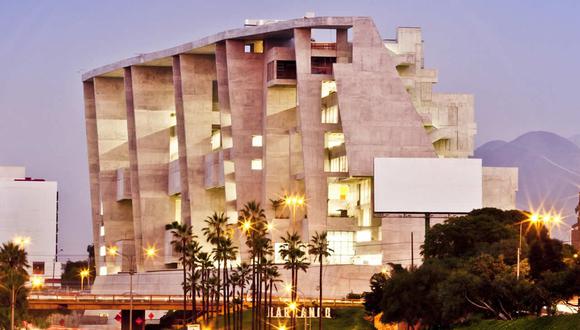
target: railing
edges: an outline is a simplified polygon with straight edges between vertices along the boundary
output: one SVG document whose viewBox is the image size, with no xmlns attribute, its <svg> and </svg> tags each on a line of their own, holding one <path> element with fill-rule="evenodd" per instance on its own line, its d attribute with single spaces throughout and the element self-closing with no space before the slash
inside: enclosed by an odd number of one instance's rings
<svg viewBox="0 0 580 330">
<path fill-rule="evenodd" d="M 37 293 L 31 293 L 28 297 L 28 301 L 51 301 L 84 302 L 82 303 L 91 302 L 114 302 L 125 303 L 130 301 L 132 297 L 128 294 L 116 295 L 110 295 L 88 294 L 83 293 L 73 294 L 59 294 Z M 170 303 L 183 302 L 183 295 L 133 295 L 133 303 Z"/>
<path fill-rule="evenodd" d="M 311 43 L 311 49 L 324 50 L 336 50 L 336 43 Z"/>
</svg>

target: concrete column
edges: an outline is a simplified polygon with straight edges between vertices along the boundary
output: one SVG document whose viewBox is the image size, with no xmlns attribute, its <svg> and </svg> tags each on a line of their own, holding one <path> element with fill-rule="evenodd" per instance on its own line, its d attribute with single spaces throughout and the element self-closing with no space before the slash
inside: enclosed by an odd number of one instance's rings
<svg viewBox="0 0 580 330">
<path fill-rule="evenodd" d="M 149 270 L 163 268 L 164 257 L 170 255 L 172 251 L 165 251 L 164 237 L 165 225 L 174 220 L 174 203 L 168 194 L 169 152 L 171 126 L 175 125 L 175 113 L 173 83 L 173 73 L 171 67 L 134 66 L 125 69 L 125 83 L 131 169 L 131 181 L 135 234 L 136 252 L 139 270 Z M 142 249 L 152 245 L 158 249 L 158 257 L 147 260 L 143 258 Z"/>
<path fill-rule="evenodd" d="M 186 223 L 190 223 L 200 242 L 205 243 L 201 229 L 206 226 L 204 220 L 215 211 L 224 212 L 224 188 L 205 189 L 204 176 L 206 170 L 205 166 L 204 157 L 212 152 L 211 141 L 212 123 L 219 113 L 212 111 L 212 85 L 216 77 L 215 57 L 211 55 L 198 55 L 182 54 L 174 58 L 174 78 L 177 124 L 177 134 L 179 142 L 181 183 L 182 193 L 182 216 Z"/>
<path fill-rule="evenodd" d="M 311 29 L 294 29 L 297 72 L 298 126 L 301 137 L 304 168 L 304 184 L 307 203 L 306 209 L 308 220 L 308 228 L 301 228 L 306 241 L 316 231 L 325 231 L 327 220 L 327 199 L 328 193 L 327 176 L 324 172 L 324 137 L 325 127 L 321 122 L 321 77 L 311 74 Z"/>
<path fill-rule="evenodd" d="M 99 230 L 101 219 L 100 215 L 99 160 L 98 139 L 94 87 L 94 82 L 91 80 L 83 82 L 84 101 L 85 109 L 85 118 L 87 138 L 87 145 L 89 169 L 90 193 L 93 237 L 96 267 L 97 271 L 104 261 L 99 257 L 99 246 L 95 243 L 99 242 Z"/>
<path fill-rule="evenodd" d="M 100 195 L 102 206 L 102 220 L 105 227 L 105 234 L 104 241 L 106 246 L 119 245 L 125 254 L 128 246 L 131 250 L 134 235 L 131 200 L 117 201 L 117 169 L 129 168 L 129 155 L 124 88 L 123 78 L 103 77 L 95 77 L 94 82 L 99 154 L 99 179 Z M 111 260 L 109 272 L 117 271 L 113 268 L 113 264 L 121 264 L 121 270 L 128 271 L 130 266 L 126 260 Z"/>
</svg>

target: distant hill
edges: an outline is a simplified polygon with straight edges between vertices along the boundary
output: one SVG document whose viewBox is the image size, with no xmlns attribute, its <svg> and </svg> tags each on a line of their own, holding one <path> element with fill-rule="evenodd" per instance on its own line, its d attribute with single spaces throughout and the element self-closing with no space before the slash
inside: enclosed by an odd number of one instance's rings
<svg viewBox="0 0 580 330">
<path fill-rule="evenodd" d="M 524 134 L 510 142 L 500 141 L 491 141 L 477 148 L 475 152 L 475 158 L 481 158 L 484 166 L 506 166 L 519 168 L 519 190 L 517 196 L 517 207 L 526 210 L 542 208 L 549 210 L 553 209 L 562 214 L 568 224 L 573 224 L 575 220 L 574 210 L 578 202 L 578 194 L 580 190 L 580 146 L 572 141 L 553 133 L 537 131 Z M 568 227 L 560 229 L 558 236 L 565 241 L 569 240 Z M 580 134 L 577 139 L 580 144 Z"/>
</svg>

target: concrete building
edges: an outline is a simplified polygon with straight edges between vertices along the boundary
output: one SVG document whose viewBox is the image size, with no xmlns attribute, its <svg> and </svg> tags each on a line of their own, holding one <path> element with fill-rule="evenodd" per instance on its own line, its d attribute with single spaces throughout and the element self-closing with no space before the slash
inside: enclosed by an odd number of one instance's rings
<svg viewBox="0 0 580 330">
<path fill-rule="evenodd" d="M 129 269 L 129 259 L 106 257 L 106 247 L 116 245 L 122 253 L 136 256 L 138 292 L 151 293 L 161 290 L 179 292 L 179 273 L 171 274 L 175 261 L 164 226 L 174 220 L 190 223 L 200 238 L 204 219 L 214 211 L 224 211 L 234 223 L 245 202 L 254 200 L 261 203 L 274 227 L 272 237 L 277 251 L 280 246 L 280 238 L 289 228 L 290 212 L 276 209 L 270 201 L 294 194 L 306 196 L 305 206 L 296 210 L 297 228 L 305 239 L 317 231 L 327 231 L 334 253 L 325 273 L 326 281 L 336 284 L 325 292 L 330 296 L 339 297 L 368 289 L 368 278 L 389 262 L 407 264 L 420 261 L 419 250 L 425 231 L 424 215 L 417 218 L 408 214 L 378 214 L 374 207 L 374 160 L 381 158 L 466 158 L 473 155 L 475 129 L 473 95 L 433 93 L 432 89 L 438 78 L 436 70 L 424 68 L 420 28 L 398 28 L 396 40 L 382 40 L 371 18 L 365 17 L 312 17 L 283 21 L 247 21 L 246 27 L 223 32 L 169 49 L 124 60 L 87 72 L 83 76 L 94 238 L 99 275 L 94 290 L 126 290 L 126 278 L 113 274 Z M 517 170 L 496 168 L 482 170 L 479 190 L 483 196 L 477 206 L 515 207 Z M 139 252 L 148 246 L 158 247 L 161 258 L 144 260 Z M 315 293 L 315 281 L 304 280 L 303 291 Z M 442 221 L 452 213 L 433 215 L 432 222 Z M 409 235 L 415 233 L 414 254 L 411 258 Z M 170 276 L 175 286 L 166 286 Z M 314 269 L 306 277 L 319 274 Z M 168 270 L 162 277 L 159 270 Z"/>
<path fill-rule="evenodd" d="M 60 285 L 61 265 L 57 258 L 58 245 L 57 204 L 57 183 L 28 177 L 26 177 L 25 167 L 0 166 L 0 243 L 13 242 L 20 245 L 27 251 L 30 267 L 28 271 L 31 276 L 39 276 L 44 278 L 47 285 Z"/>
</svg>

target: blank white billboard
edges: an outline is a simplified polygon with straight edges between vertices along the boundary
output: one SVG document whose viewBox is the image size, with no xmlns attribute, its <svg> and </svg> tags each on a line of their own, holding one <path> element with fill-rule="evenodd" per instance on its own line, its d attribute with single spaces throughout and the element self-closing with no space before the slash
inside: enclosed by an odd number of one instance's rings
<svg viewBox="0 0 580 330">
<path fill-rule="evenodd" d="M 482 164 L 480 159 L 421 158 L 374 158 L 374 208 L 377 213 L 464 213 L 482 207 Z"/>
</svg>

